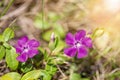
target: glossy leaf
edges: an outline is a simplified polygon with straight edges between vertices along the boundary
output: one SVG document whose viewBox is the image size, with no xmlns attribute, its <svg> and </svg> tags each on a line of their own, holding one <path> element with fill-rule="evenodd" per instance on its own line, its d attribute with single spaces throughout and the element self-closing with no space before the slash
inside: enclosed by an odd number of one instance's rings
<svg viewBox="0 0 120 80">
<path fill-rule="evenodd" d="M 10 28 L 6 28 L 4 32 L 3 33 L 4 40 L 7 41 L 13 38 L 14 36 L 14 31 Z"/>
<path fill-rule="evenodd" d="M 7 66 L 11 68 L 9 69 L 16 70 L 17 68 L 19 63 L 16 59 L 17 55 L 15 49 L 13 47 L 10 49 L 6 49 L 6 58 Z"/>
<path fill-rule="evenodd" d="M 0 61 L 5 55 L 5 48 L 2 46 L 0 46 Z"/>
<path fill-rule="evenodd" d="M 11 49 L 11 48 L 10 44 L 9 44 L 5 42 L 4 41 L 3 45 L 5 48 L 10 49 Z"/>
<path fill-rule="evenodd" d="M 31 71 L 27 73 L 24 75 L 23 76 L 21 79 L 22 80 L 32 80 L 40 78 L 41 72 L 41 70 L 34 70 L 32 71 Z"/>
<path fill-rule="evenodd" d="M 8 73 L 2 76 L 0 80 L 20 80 L 21 79 L 21 75 L 16 72 L 12 72 Z"/>
<path fill-rule="evenodd" d="M 3 35 L 0 34 L 0 42 L 4 42 Z"/>
</svg>

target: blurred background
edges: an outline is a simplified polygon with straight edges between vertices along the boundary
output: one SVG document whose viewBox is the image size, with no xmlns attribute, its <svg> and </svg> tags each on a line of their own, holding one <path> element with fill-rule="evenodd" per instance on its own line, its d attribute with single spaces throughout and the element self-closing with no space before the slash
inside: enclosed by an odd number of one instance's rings
<svg viewBox="0 0 120 80">
<path fill-rule="evenodd" d="M 98 35 L 97 37 L 93 38 L 94 49 L 91 53 L 90 59 L 87 59 L 82 62 L 82 64 L 80 60 L 74 62 L 76 66 L 79 69 L 75 70 L 75 71 L 80 74 L 83 78 L 87 78 L 84 80 L 89 80 L 88 77 L 91 80 L 120 80 L 120 76 L 119 78 L 120 72 L 120 0 L 0 0 L 0 33 L 2 33 L 5 28 L 9 27 L 13 27 L 15 32 L 15 38 L 9 42 L 9 43 L 13 45 L 17 42 L 15 41 L 22 36 L 26 35 L 30 38 L 34 38 L 41 41 L 43 47 L 49 51 L 50 50 L 46 47 L 50 40 L 50 37 L 53 32 L 60 37 L 62 42 L 64 42 L 64 39 L 67 32 L 71 32 L 73 33 L 81 29 L 85 29 L 86 30 L 88 34 L 93 34 Z M 7 72 L 6 66 L 1 64 L 4 64 L 4 61 L 0 61 L 0 69 L 1 75 Z M 68 77 L 67 79 L 63 77 L 63 78 L 58 80 L 68 80 Z M 56 78 L 53 80 L 57 80 Z M 72 64 L 73 62 L 69 63 Z M 107 76 L 105 75 L 108 74 Z"/>
</svg>

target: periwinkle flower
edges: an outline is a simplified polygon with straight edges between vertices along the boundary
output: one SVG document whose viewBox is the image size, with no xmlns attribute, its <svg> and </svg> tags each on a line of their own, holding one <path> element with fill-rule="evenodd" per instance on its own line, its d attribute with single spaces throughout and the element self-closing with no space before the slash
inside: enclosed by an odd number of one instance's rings
<svg viewBox="0 0 120 80">
<path fill-rule="evenodd" d="M 31 58 L 38 54 L 40 52 L 36 49 L 39 47 L 40 43 L 37 41 L 33 39 L 31 40 L 29 40 L 27 36 L 25 36 L 23 37 L 18 40 L 16 46 L 15 44 L 16 51 L 19 55 L 17 58 L 18 61 L 22 62 L 26 62 L 28 58 Z"/>
<path fill-rule="evenodd" d="M 86 36 L 86 34 L 85 30 L 81 30 L 77 32 L 76 32 L 74 36 L 72 33 L 69 33 L 67 34 L 65 39 L 66 43 L 69 47 L 64 49 L 64 52 L 67 56 L 72 57 L 76 56 L 77 54 L 77 58 L 82 58 L 87 56 L 88 52 L 88 48 L 92 48 L 92 42 L 91 38 Z"/>
</svg>

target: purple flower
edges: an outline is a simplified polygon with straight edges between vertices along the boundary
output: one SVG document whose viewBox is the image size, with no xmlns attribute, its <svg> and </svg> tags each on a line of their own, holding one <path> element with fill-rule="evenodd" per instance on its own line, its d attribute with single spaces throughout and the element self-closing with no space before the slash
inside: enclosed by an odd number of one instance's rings
<svg viewBox="0 0 120 80">
<path fill-rule="evenodd" d="M 83 30 L 78 31 L 77 34 L 76 32 L 74 36 L 72 33 L 68 33 L 66 36 L 65 40 L 69 47 L 64 49 L 64 53 L 68 56 L 73 57 L 77 55 L 77 58 L 82 58 L 87 56 L 88 52 L 88 48 L 92 48 L 92 42 L 91 38 L 87 37 L 86 36 L 86 32 Z"/>
<path fill-rule="evenodd" d="M 28 58 L 31 58 L 38 54 L 39 52 L 37 49 L 39 46 L 40 45 L 39 42 L 33 39 L 31 40 L 27 39 L 29 38 L 25 36 L 21 38 L 20 38 L 17 43 L 17 45 L 15 45 L 16 51 L 19 55 L 17 58 L 18 61 L 22 62 L 26 62 Z"/>
</svg>

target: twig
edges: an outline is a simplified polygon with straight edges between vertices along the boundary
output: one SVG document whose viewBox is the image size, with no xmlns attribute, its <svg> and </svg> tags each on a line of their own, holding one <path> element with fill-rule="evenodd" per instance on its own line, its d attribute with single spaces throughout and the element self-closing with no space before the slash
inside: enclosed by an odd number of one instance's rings
<svg viewBox="0 0 120 80">
<path fill-rule="evenodd" d="M 111 75 L 116 72 L 119 71 L 120 71 L 120 68 L 118 68 L 114 70 L 109 73 L 109 75 Z"/>
<path fill-rule="evenodd" d="M 33 0 L 27 0 L 29 1 L 25 1 L 27 2 L 25 3 L 19 8 L 18 8 L 15 10 L 6 15 L 1 17 L 0 20 L 5 20 L 14 16 L 15 17 L 22 14 L 24 11 L 25 13 L 25 11 L 32 1 Z"/>
<path fill-rule="evenodd" d="M 56 65 L 61 74 L 65 77 L 67 76 L 62 72 L 62 71 L 56 63 Z"/>
</svg>

